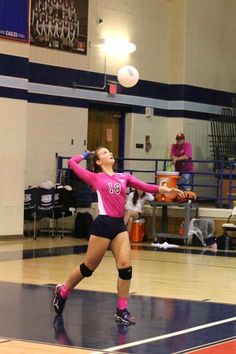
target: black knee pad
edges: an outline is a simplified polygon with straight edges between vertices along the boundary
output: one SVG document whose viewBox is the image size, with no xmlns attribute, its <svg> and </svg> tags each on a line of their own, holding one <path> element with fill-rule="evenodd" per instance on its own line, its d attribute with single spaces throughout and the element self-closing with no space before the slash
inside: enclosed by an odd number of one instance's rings
<svg viewBox="0 0 236 354">
<path fill-rule="evenodd" d="M 132 266 L 130 266 L 126 268 L 118 269 L 119 277 L 124 280 L 130 280 L 132 277 Z"/>
<path fill-rule="evenodd" d="M 80 271 L 83 277 L 89 277 L 93 274 L 93 270 L 92 272 L 83 262 L 80 266 Z"/>
</svg>

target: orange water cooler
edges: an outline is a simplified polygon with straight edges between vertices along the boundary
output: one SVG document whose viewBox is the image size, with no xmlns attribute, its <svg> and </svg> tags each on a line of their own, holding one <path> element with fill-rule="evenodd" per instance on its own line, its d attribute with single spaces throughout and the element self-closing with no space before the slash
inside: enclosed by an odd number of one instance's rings
<svg viewBox="0 0 236 354">
<path fill-rule="evenodd" d="M 170 188 L 177 188 L 177 183 L 180 177 L 179 176 L 179 172 L 165 171 L 158 171 L 157 174 L 157 181 L 158 185 Z M 157 194 L 157 198 L 156 196 L 157 201 L 169 202 L 173 201 L 176 197 L 176 195 L 161 194 Z"/>
<path fill-rule="evenodd" d="M 130 233 L 130 241 L 138 243 L 138 242 L 142 242 L 144 237 L 144 219 L 138 219 L 140 220 L 135 220 L 133 221 Z"/>
</svg>

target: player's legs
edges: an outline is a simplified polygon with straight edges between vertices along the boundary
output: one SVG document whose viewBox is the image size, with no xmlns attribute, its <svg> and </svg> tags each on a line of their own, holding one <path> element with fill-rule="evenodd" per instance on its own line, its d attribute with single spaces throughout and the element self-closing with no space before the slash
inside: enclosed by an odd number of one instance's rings
<svg viewBox="0 0 236 354">
<path fill-rule="evenodd" d="M 116 319 L 120 322 L 128 324 L 134 324 L 135 320 L 130 314 L 127 309 L 128 305 L 128 300 L 129 294 L 132 275 L 132 269 L 130 263 L 130 245 L 129 238 L 127 232 L 122 232 L 116 236 L 113 240 L 111 244 L 111 250 L 114 256 L 118 273 L 117 289 L 118 293 L 118 301 L 116 315 Z"/>
<path fill-rule="evenodd" d="M 91 235 L 88 243 L 88 247 L 86 255 L 83 264 L 92 272 L 97 268 L 101 261 L 105 253 L 108 248 L 111 241 L 109 239 L 92 235 Z M 86 271 L 85 269 L 84 276 L 81 272 L 81 266 L 77 266 L 72 272 L 68 278 L 65 283 L 68 287 L 69 289 L 73 289 L 86 275 Z M 87 271 L 88 274 L 90 272 L 88 271 Z"/>
<path fill-rule="evenodd" d="M 129 238 L 127 234 L 127 232 L 122 232 L 113 239 L 111 243 L 111 250 L 114 256 L 116 262 L 116 266 L 118 270 L 120 269 L 124 269 L 130 267 L 130 245 Z M 123 297 L 128 297 L 130 287 L 131 279 L 121 279 L 119 275 L 118 279 L 117 288 L 118 292 L 118 296 Z"/>
<path fill-rule="evenodd" d="M 97 268 L 101 261 L 111 241 L 110 239 L 97 236 L 91 235 L 89 240 L 88 247 L 84 262 L 75 268 L 69 276 L 63 285 L 61 284 L 57 285 L 55 292 L 55 297 L 53 302 L 55 311 L 60 315 L 63 311 L 66 300 L 75 286 L 85 277 L 88 277 L 92 275 L 93 271 Z"/>
<path fill-rule="evenodd" d="M 190 174 L 184 173 L 180 175 L 180 180 L 178 182 L 178 187 L 183 190 L 191 190 L 190 181 L 190 176 L 191 178 Z"/>
</svg>

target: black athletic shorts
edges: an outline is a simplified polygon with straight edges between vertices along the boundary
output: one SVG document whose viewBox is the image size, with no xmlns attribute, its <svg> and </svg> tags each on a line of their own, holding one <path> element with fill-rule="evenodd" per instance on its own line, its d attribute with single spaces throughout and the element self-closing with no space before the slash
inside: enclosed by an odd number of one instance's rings
<svg viewBox="0 0 236 354">
<path fill-rule="evenodd" d="M 111 239 L 112 240 L 120 233 L 126 231 L 127 231 L 127 229 L 124 222 L 124 218 L 116 218 L 105 215 L 99 215 L 93 222 L 93 223 L 90 230 L 91 235 L 99 236 Z"/>
</svg>

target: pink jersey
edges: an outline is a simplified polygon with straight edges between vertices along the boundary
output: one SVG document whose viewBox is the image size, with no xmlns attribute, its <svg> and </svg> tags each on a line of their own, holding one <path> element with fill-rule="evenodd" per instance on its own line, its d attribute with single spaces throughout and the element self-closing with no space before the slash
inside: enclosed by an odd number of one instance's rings
<svg viewBox="0 0 236 354">
<path fill-rule="evenodd" d="M 104 173 L 103 172 L 97 173 L 92 172 L 84 168 L 78 164 L 83 158 L 80 154 L 79 156 L 75 156 L 69 159 L 68 163 L 70 167 L 76 175 L 89 185 L 96 191 L 98 198 L 98 206 L 100 215 L 107 215 L 113 217 L 124 217 L 125 210 L 126 196 L 126 191 L 127 187 L 130 187 L 141 190 L 145 192 L 154 193 L 159 193 L 159 186 L 146 183 L 129 174 L 125 173 L 115 173 L 111 176 Z"/>
<path fill-rule="evenodd" d="M 193 171 L 193 163 L 191 162 L 192 156 L 192 145 L 188 142 L 184 142 L 184 144 L 180 146 L 181 145 L 176 144 L 172 144 L 171 151 L 171 156 L 174 156 L 179 157 L 183 155 L 185 155 L 187 156 L 189 160 L 179 161 L 176 162 L 175 166 L 175 170 L 179 172 L 188 172 Z"/>
</svg>

